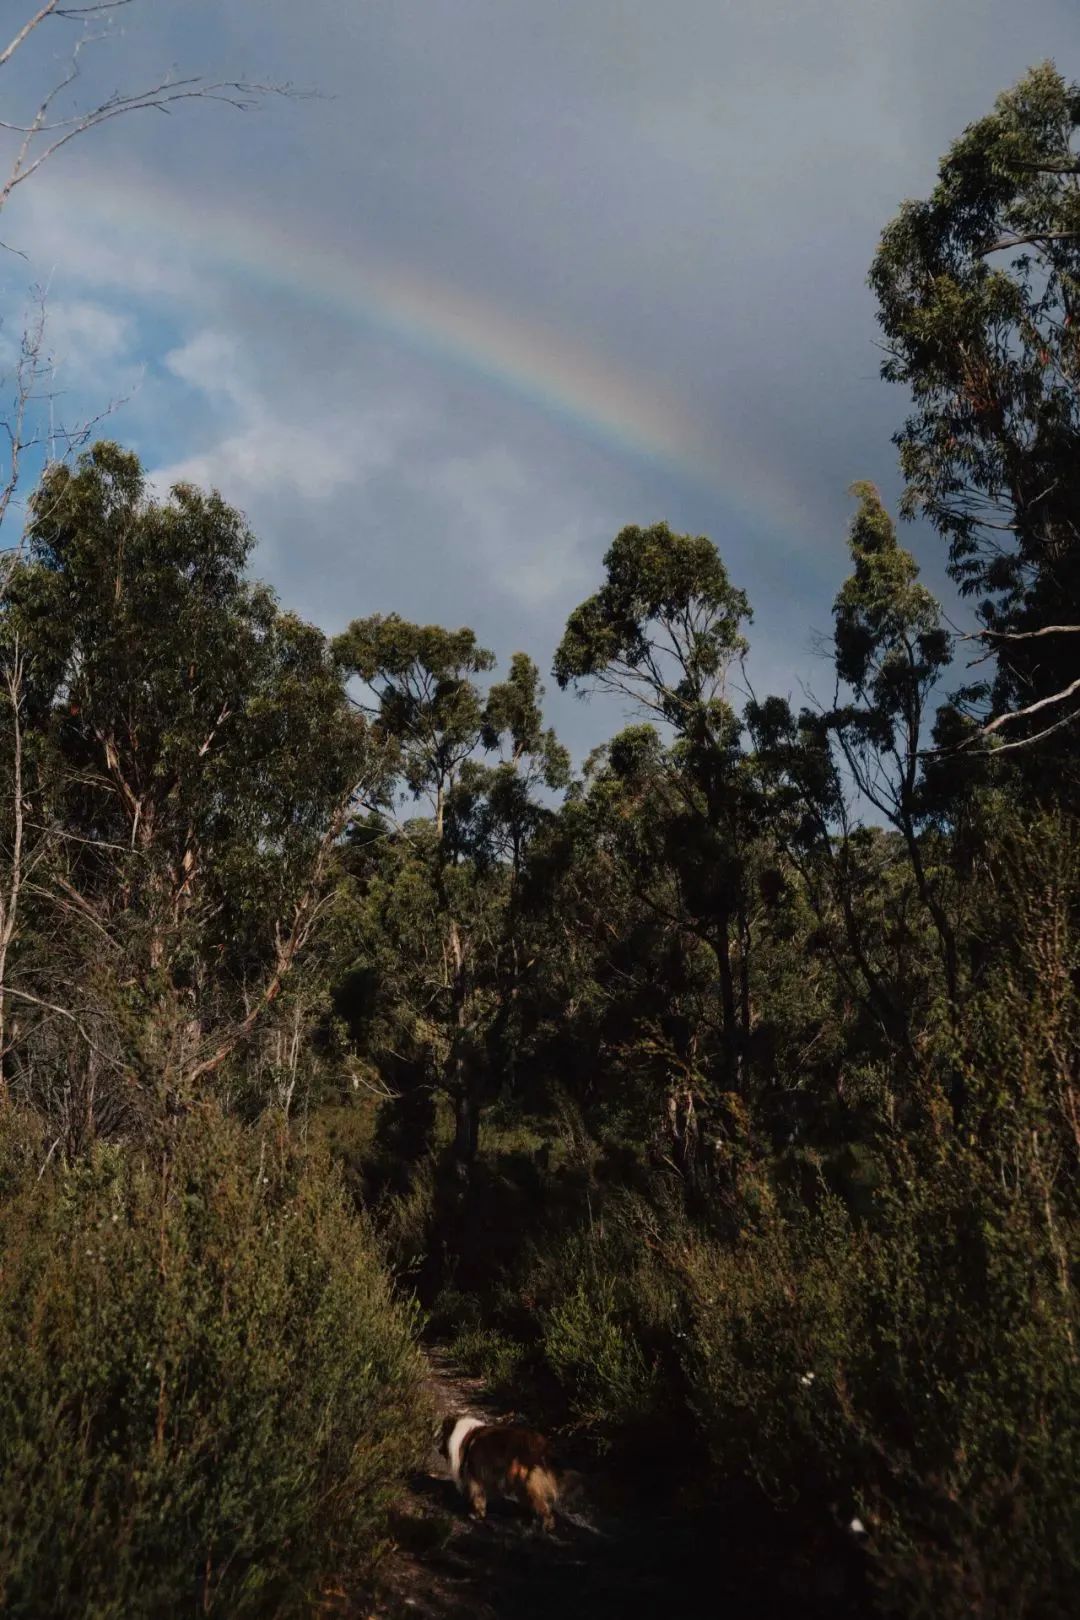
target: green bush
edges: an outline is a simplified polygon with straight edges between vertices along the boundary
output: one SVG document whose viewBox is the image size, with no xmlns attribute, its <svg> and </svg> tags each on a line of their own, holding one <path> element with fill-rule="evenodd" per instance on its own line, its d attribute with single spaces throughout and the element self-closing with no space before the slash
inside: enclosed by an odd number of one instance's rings
<svg viewBox="0 0 1080 1620">
<path fill-rule="evenodd" d="M 171 1142 L 123 1150 L 100 1148 L 84 1163 L 30 1174 L 8 1189 L 0 1224 L 0 1604 L 10 1616 L 163 1617 L 201 1612 L 238 1617 L 308 1613 L 325 1583 L 362 1577 L 378 1551 L 391 1498 L 428 1435 L 411 1316 L 393 1297 L 367 1227 L 350 1212 L 337 1180 L 272 1127 L 250 1131 L 206 1111 L 182 1120 Z"/>
<path fill-rule="evenodd" d="M 686 1357 L 693 1404 L 706 1433 L 717 1477 L 747 1474 L 784 1502 L 859 1511 L 871 1532 L 866 1546 L 882 1612 L 913 1620 L 972 1615 L 1062 1617 L 1073 1612 L 1080 1571 L 1080 1318 L 1054 1249 L 1067 1241 L 1075 1268 L 1078 1236 L 1056 1223 L 1052 1242 L 1044 1211 L 1025 1184 L 1005 1189 L 979 1158 L 954 1146 L 935 1166 L 907 1167 L 881 1197 L 873 1229 L 858 1229 L 835 1204 L 797 1227 L 774 1220 L 733 1248 L 701 1244 L 692 1250 L 685 1271 L 693 1319 Z"/>
<path fill-rule="evenodd" d="M 516 1376 L 523 1358 L 523 1348 L 499 1329 L 464 1325 L 449 1340 L 450 1357 L 468 1374 L 481 1378 L 492 1391 L 508 1392 L 514 1388 Z"/>
<path fill-rule="evenodd" d="M 635 1225 L 635 1207 L 629 1199 L 617 1201 L 599 1223 L 588 1225 L 549 1247 L 534 1250 L 526 1287 L 539 1306 L 544 1367 L 561 1388 L 573 1419 L 601 1440 L 639 1438 L 659 1418 L 665 1418 L 678 1399 L 678 1389 L 671 1381 L 678 1364 L 670 1354 L 676 1322 L 676 1291 Z"/>
<path fill-rule="evenodd" d="M 652 1410 L 656 1396 L 656 1369 L 650 1365 L 635 1334 L 633 1323 L 619 1308 L 618 1291 L 612 1279 L 581 1278 L 548 1314 L 543 1339 L 546 1361 L 568 1393 L 575 1416 L 583 1423 L 598 1428 L 631 1426 Z"/>
</svg>

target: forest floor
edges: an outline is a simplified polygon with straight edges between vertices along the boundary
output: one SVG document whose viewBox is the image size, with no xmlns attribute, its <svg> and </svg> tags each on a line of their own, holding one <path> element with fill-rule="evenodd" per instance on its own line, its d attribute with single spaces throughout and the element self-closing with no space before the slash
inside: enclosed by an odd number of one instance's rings
<svg viewBox="0 0 1080 1620">
<path fill-rule="evenodd" d="M 483 1523 L 470 1522 L 444 1461 L 434 1444 L 425 1469 L 414 1476 L 393 1520 L 394 1548 L 381 1566 L 377 1593 L 353 1611 L 356 1620 L 580 1620 L 683 1620 L 724 1612 L 725 1620 L 792 1619 L 857 1614 L 849 1559 L 828 1537 L 793 1554 L 777 1545 L 776 1527 L 766 1518 L 757 1524 L 677 1510 L 668 1492 L 651 1490 L 648 1476 L 633 1478 L 593 1457 L 576 1474 L 554 1534 L 545 1536 L 513 1505 L 494 1503 Z M 501 1422 L 526 1416 L 497 1409 L 480 1381 L 465 1376 L 439 1351 L 429 1352 L 429 1387 L 439 1414 L 469 1412 Z"/>
</svg>

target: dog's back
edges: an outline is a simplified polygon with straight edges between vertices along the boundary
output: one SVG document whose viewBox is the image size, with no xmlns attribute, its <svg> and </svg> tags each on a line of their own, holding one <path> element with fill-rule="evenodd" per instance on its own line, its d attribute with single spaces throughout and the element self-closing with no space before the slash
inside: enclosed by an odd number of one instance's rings
<svg viewBox="0 0 1080 1620">
<path fill-rule="evenodd" d="M 547 1440 L 535 1431 L 519 1425 L 490 1425 L 476 1419 L 448 1419 L 444 1426 L 442 1447 L 459 1486 L 469 1501 L 474 1517 L 484 1517 L 488 1493 L 512 1497 L 530 1510 L 549 1531 L 554 1527 L 554 1510 L 560 1491 Z"/>
</svg>

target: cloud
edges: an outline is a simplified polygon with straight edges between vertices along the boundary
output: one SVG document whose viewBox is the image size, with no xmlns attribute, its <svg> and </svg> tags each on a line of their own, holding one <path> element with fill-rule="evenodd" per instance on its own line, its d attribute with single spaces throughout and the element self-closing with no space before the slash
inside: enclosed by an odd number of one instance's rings
<svg viewBox="0 0 1080 1620">
<path fill-rule="evenodd" d="M 43 356 L 57 372 L 62 369 L 66 376 L 83 376 L 131 359 L 137 335 L 136 324 L 130 315 L 88 298 L 52 298 L 45 289 L 38 297 L 28 298 L 25 288 L 15 288 L 4 301 L 4 323 L 0 347 L 4 363 L 9 365 L 19 350 L 25 333 L 34 329 L 43 318 Z"/>
<path fill-rule="evenodd" d="M 424 487 L 442 512 L 449 528 L 468 537 L 469 569 L 493 592 L 518 605 L 540 612 L 575 588 L 582 588 L 595 564 L 595 536 L 603 531 L 599 504 L 579 487 L 553 491 L 540 468 L 504 446 L 486 447 L 472 454 L 453 454 L 433 460 L 422 473 Z"/>
<path fill-rule="evenodd" d="M 121 120 L 62 155 L 5 209 L 5 237 L 32 254 L 27 278 L 50 282 L 62 315 L 67 383 L 92 411 L 116 390 L 111 378 L 136 356 L 147 363 L 143 386 L 108 429 L 137 447 L 160 485 L 178 477 L 216 485 L 245 511 L 261 541 L 255 563 L 289 603 L 331 629 L 374 609 L 473 626 L 501 657 L 521 645 L 546 668 L 567 613 L 598 582 L 604 548 L 622 524 L 657 520 L 712 537 L 754 604 L 755 683 L 787 691 L 818 670 L 808 648 L 846 571 L 847 484 L 871 476 L 893 500 L 899 487 L 891 436 L 906 410 L 902 393 L 879 382 L 873 304 L 864 279 L 880 230 L 905 195 L 925 195 L 944 147 L 1035 59 L 1055 54 L 1067 72 L 1080 60 L 1080 13 L 1071 0 L 814 0 L 794 7 L 789 0 L 591 0 L 551 7 L 473 0 L 424 7 L 261 0 L 256 27 L 250 0 L 186 0 L 182 7 L 139 6 L 93 68 L 114 83 L 140 82 L 162 62 L 318 86 L 326 100 L 276 103 L 251 119 L 199 106 L 173 119 Z M 650 402 L 674 397 L 723 474 L 696 480 L 589 435 L 588 411 L 549 410 L 439 353 L 417 350 L 281 266 L 243 250 L 246 224 L 274 230 L 403 269 L 425 286 L 461 288 L 471 301 L 610 361 Z M 580 747 L 618 723 L 612 706 L 553 705 Z M 935 588 L 944 588 L 940 541 L 908 530 Z M 214 237 L 223 209 L 236 224 L 233 249 Z M 9 288 L 22 288 L 22 260 L 0 263 Z M 130 167 L 141 177 L 137 195 L 121 190 Z M 185 195 L 182 229 L 169 199 Z"/>
<path fill-rule="evenodd" d="M 235 403 L 244 404 L 251 398 L 250 391 L 244 388 L 240 380 L 240 359 L 242 347 L 236 335 L 206 328 L 164 355 L 161 365 L 175 377 L 211 397 L 220 396 Z"/>
<path fill-rule="evenodd" d="M 248 370 L 248 355 L 232 334 L 205 328 L 162 358 L 165 371 L 203 396 L 211 421 L 229 422 L 227 429 L 210 433 L 207 447 L 153 469 L 148 480 L 160 492 L 181 481 L 216 488 L 229 500 L 247 509 L 255 502 L 261 509 L 284 493 L 324 504 L 345 487 L 356 489 L 377 471 L 394 463 L 406 425 L 401 412 L 371 409 L 355 403 L 330 411 L 323 406 L 318 427 L 307 421 L 310 404 L 295 389 L 290 393 L 264 388 Z"/>
<path fill-rule="evenodd" d="M 356 479 L 356 455 L 352 446 L 338 442 L 330 444 L 307 430 L 267 418 L 225 438 L 209 450 L 152 471 L 149 482 L 160 491 L 182 482 L 216 489 L 234 503 L 246 507 L 254 494 L 267 499 L 287 490 L 310 500 L 325 500 L 343 485 Z"/>
<path fill-rule="evenodd" d="M 135 323 L 130 316 L 86 299 L 62 299 L 47 303 L 47 342 L 55 364 L 67 369 L 98 366 L 128 356 L 135 336 Z"/>
<path fill-rule="evenodd" d="M 5 236 L 27 259 L 3 265 L 9 286 L 17 275 L 48 289 L 59 281 L 159 304 L 177 301 L 190 306 L 201 293 L 198 273 L 190 257 L 161 250 L 149 230 L 122 233 L 94 227 L 93 165 L 59 159 L 14 194 L 4 213 Z"/>
</svg>

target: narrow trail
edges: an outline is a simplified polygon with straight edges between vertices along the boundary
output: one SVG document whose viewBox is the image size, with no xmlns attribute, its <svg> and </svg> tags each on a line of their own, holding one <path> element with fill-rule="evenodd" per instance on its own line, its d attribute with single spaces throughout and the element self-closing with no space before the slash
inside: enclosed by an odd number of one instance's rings
<svg viewBox="0 0 1080 1620">
<path fill-rule="evenodd" d="M 792 1620 L 845 1614 L 842 1573 L 827 1558 L 796 1570 L 778 1571 L 772 1537 L 747 1538 L 739 1526 L 713 1536 L 691 1517 L 658 1513 L 644 1490 L 631 1488 L 613 1471 L 594 1463 L 571 1493 L 553 1535 L 543 1535 L 513 1504 L 491 1504 L 483 1524 L 470 1521 L 434 1441 L 425 1468 L 413 1477 L 393 1523 L 395 1547 L 381 1568 L 378 1593 L 357 1613 L 367 1620 L 565 1620 L 685 1620 L 723 1612 L 726 1620 Z M 470 1412 L 499 1421 L 526 1416 L 496 1408 L 480 1380 L 465 1377 L 440 1351 L 428 1353 L 429 1390 L 439 1413 Z"/>
<path fill-rule="evenodd" d="M 598 1557 L 600 1543 L 612 1534 L 595 1523 L 595 1514 L 572 1503 L 577 1524 L 561 1516 L 554 1536 L 543 1536 L 512 1504 L 491 1503 L 484 1523 L 470 1521 L 443 1459 L 433 1441 L 425 1469 L 413 1477 L 393 1526 L 397 1547 L 381 1570 L 380 1591 L 371 1612 L 372 1620 L 396 1620 L 407 1615 L 416 1620 L 507 1620 L 555 1613 L 562 1620 L 578 1613 L 578 1602 L 587 1602 L 585 1590 Z M 463 1374 L 436 1349 L 428 1353 L 428 1389 L 439 1416 L 465 1411 L 503 1422 L 516 1415 L 494 1405 L 482 1381 Z"/>
</svg>

